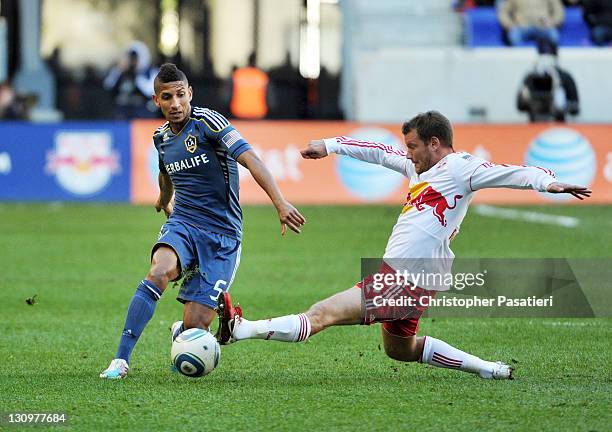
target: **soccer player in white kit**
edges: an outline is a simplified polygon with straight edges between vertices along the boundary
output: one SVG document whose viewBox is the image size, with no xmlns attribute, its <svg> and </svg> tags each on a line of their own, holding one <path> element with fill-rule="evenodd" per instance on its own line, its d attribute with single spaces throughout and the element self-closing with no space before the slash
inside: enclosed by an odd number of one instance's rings
<svg viewBox="0 0 612 432">
<path fill-rule="evenodd" d="M 407 150 L 403 152 L 385 144 L 361 141 L 345 137 L 311 141 L 309 146 L 301 152 L 305 159 L 319 159 L 334 153 L 381 165 L 398 172 L 410 179 L 407 200 L 390 236 L 383 258 L 383 273 L 401 270 L 402 262 L 413 272 L 419 270 L 409 268 L 414 261 L 451 263 L 454 255 L 449 246 L 467 212 L 470 201 L 477 190 L 488 188 L 530 189 L 550 193 L 568 193 L 581 200 L 592 193 L 588 188 L 558 182 L 551 171 L 537 167 L 494 164 L 465 152 L 455 152 L 453 148 L 452 128 L 448 119 L 438 112 L 432 111 L 418 115 L 403 125 L 402 130 Z M 233 307 L 229 294 L 223 293 L 219 299 L 220 328 L 217 336 L 221 343 L 230 343 L 245 339 L 258 339 L 299 342 L 331 326 L 338 325 L 368 324 L 381 321 L 384 346 L 387 356 L 399 361 L 416 361 L 439 367 L 455 369 L 475 374 L 486 379 L 511 379 L 513 368 L 504 363 L 487 361 L 458 349 L 432 336 L 417 337 L 418 321 L 426 307 L 415 308 L 401 319 L 388 320 L 362 309 L 362 295 L 368 301 L 365 287 L 372 281 L 367 278 L 352 287 L 315 304 L 306 312 L 264 320 L 250 321 L 242 317 L 241 307 Z M 449 286 L 412 286 L 410 295 L 415 298 L 434 295 L 436 290 L 446 290 Z"/>
</svg>

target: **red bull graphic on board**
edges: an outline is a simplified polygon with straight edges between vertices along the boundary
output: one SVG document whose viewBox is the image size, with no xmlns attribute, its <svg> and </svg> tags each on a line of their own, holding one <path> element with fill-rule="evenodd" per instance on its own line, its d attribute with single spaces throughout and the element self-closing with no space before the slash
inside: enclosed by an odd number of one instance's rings
<svg viewBox="0 0 612 432">
<path fill-rule="evenodd" d="M 442 226 L 447 226 L 445 215 L 446 210 L 455 208 L 459 199 L 463 198 L 463 196 L 459 194 L 454 196 L 452 205 L 450 205 L 444 196 L 430 185 L 428 182 L 421 182 L 412 187 L 409 192 L 406 199 L 406 203 L 403 208 L 402 214 L 406 213 L 415 207 L 417 211 L 427 210 L 425 206 L 432 207 L 434 214 Z"/>
<path fill-rule="evenodd" d="M 105 131 L 59 131 L 55 137 L 55 149 L 47 152 L 47 159 L 46 172 L 55 175 L 60 186 L 67 191 L 80 196 L 92 195 L 104 189 L 110 182 L 111 176 L 119 172 L 119 153 L 112 148 L 112 137 L 110 133 Z"/>
</svg>

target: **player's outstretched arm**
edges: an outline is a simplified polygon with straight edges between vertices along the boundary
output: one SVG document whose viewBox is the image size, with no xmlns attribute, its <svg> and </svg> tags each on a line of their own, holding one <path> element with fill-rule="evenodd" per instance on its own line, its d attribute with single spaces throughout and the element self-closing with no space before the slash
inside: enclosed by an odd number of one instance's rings
<svg viewBox="0 0 612 432">
<path fill-rule="evenodd" d="M 342 136 L 328 139 L 311 140 L 308 146 L 300 152 L 304 159 L 320 159 L 325 157 L 332 153 L 349 156 L 356 159 L 366 162 L 380 165 L 398 172 L 405 176 L 410 177 L 414 171 L 414 167 L 411 160 L 407 158 L 406 153 L 391 146 L 381 143 L 362 141 L 349 137 Z"/>
<path fill-rule="evenodd" d="M 159 196 L 155 204 L 155 208 L 158 213 L 163 210 L 167 218 L 173 212 L 174 198 L 174 187 L 171 179 L 169 175 L 165 173 L 160 172 L 158 178 L 159 185 L 160 191 Z"/>
<path fill-rule="evenodd" d="M 581 200 L 590 197 L 592 193 L 592 191 L 586 187 L 583 186 L 567 184 L 558 182 L 554 182 L 547 186 L 547 192 L 556 194 L 561 193 L 567 193 L 572 195 Z"/>
<path fill-rule="evenodd" d="M 267 193 L 277 210 L 281 226 L 281 234 L 284 235 L 288 226 L 295 233 L 300 233 L 300 227 L 304 225 L 306 221 L 299 211 L 288 202 L 284 198 L 270 172 L 253 150 L 249 150 L 239 155 L 237 161 L 248 169 L 262 189 Z"/>
<path fill-rule="evenodd" d="M 557 181 L 553 172 L 544 168 L 531 166 L 522 166 L 503 164 L 499 165 L 488 162 L 482 162 L 477 158 L 472 157 L 467 163 L 461 165 L 456 173 L 457 178 L 465 179 L 472 191 L 488 188 L 500 188 L 531 189 L 543 192 L 556 193 L 568 193 L 581 200 L 590 197 L 592 191 L 583 186 L 566 184 Z"/>
</svg>

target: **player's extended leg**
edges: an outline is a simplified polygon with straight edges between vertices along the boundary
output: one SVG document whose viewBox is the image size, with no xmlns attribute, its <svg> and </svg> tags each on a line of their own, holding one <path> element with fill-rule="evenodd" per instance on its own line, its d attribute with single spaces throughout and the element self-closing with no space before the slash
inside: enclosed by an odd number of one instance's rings
<svg viewBox="0 0 612 432">
<path fill-rule="evenodd" d="M 362 319 L 360 290 L 354 287 L 334 295 L 311 306 L 307 312 L 296 315 L 290 315 L 258 321 L 249 321 L 237 314 L 232 313 L 226 314 L 226 320 L 221 316 L 220 323 L 221 327 L 225 325 L 230 326 L 229 331 L 225 332 L 221 328 L 219 334 L 221 343 L 246 339 L 257 339 L 274 340 L 290 342 L 300 342 L 330 326 L 339 325 L 352 325 L 361 323 Z M 220 300 L 220 309 L 228 311 L 232 309 L 230 295 L 226 293 Z"/>
<path fill-rule="evenodd" d="M 438 367 L 454 369 L 476 374 L 485 379 L 512 379 L 512 368 L 500 362 L 489 362 L 455 348 L 445 342 L 429 336 L 419 337 L 415 335 L 406 335 L 413 332 L 405 326 L 411 327 L 409 319 L 404 324 L 390 323 L 384 323 L 381 327 L 384 346 L 386 354 L 391 358 L 398 361 L 411 362 L 416 361 Z M 404 333 L 403 337 L 393 332 Z M 416 332 L 416 322 L 412 326 Z"/>
<path fill-rule="evenodd" d="M 360 324 L 362 320 L 361 291 L 353 287 L 336 294 L 311 306 L 305 314 L 309 320 L 311 328 L 310 335 L 314 335 L 331 326 L 342 325 L 351 325 Z"/>
<path fill-rule="evenodd" d="M 140 282 L 129 305 L 123 331 L 115 358 L 107 369 L 100 374 L 100 378 L 117 379 L 125 377 L 129 368 L 130 356 L 144 328 L 154 314 L 157 302 L 170 281 L 176 279 L 180 273 L 178 266 L 178 257 L 172 248 L 161 245 L 153 253 L 150 270 L 144 280 Z"/>
</svg>

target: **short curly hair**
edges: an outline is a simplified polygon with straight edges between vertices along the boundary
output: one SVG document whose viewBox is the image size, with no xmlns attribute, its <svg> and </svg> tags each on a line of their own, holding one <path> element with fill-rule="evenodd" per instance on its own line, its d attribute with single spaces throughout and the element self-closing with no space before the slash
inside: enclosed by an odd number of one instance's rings
<svg viewBox="0 0 612 432">
<path fill-rule="evenodd" d="M 171 63 L 166 63 L 161 66 L 159 71 L 155 79 L 154 84 L 154 89 L 157 94 L 160 84 L 178 81 L 181 81 L 188 84 L 188 81 L 185 73 L 180 70 L 175 64 Z"/>
</svg>

